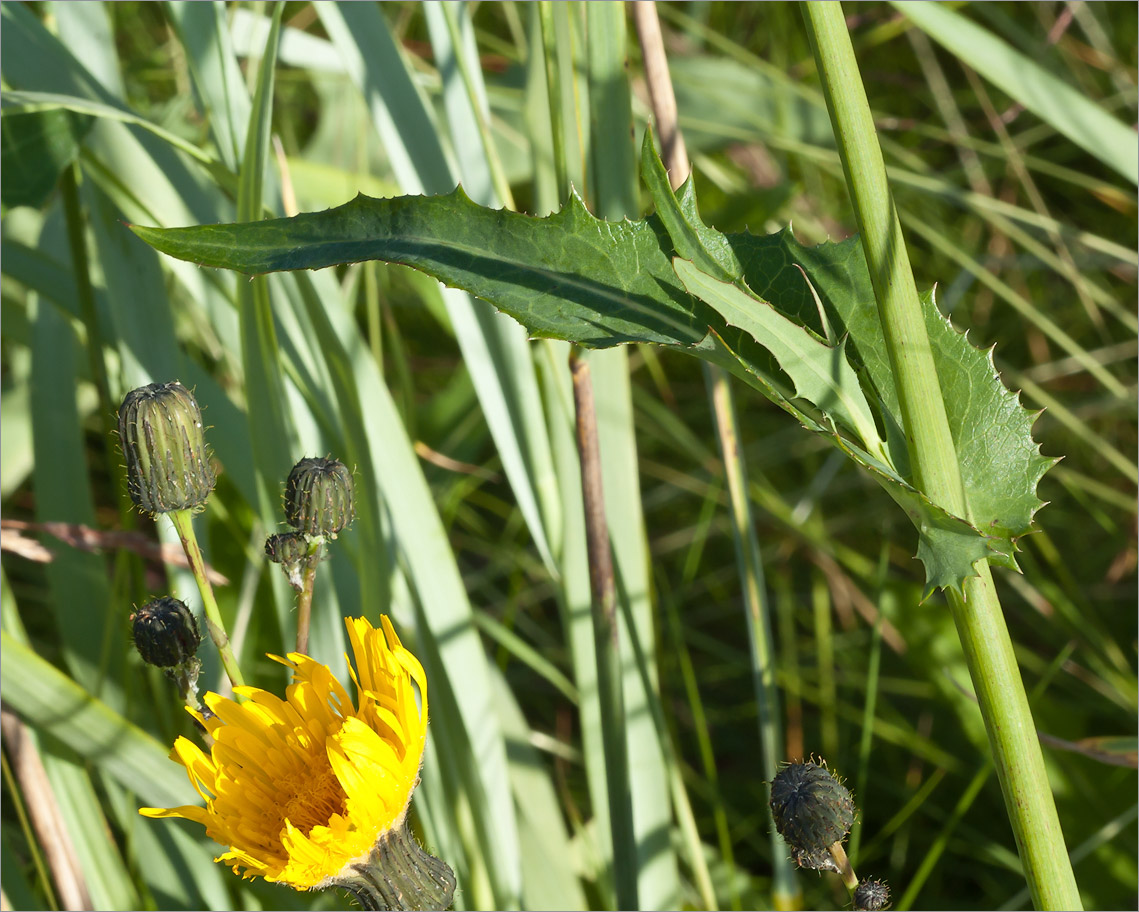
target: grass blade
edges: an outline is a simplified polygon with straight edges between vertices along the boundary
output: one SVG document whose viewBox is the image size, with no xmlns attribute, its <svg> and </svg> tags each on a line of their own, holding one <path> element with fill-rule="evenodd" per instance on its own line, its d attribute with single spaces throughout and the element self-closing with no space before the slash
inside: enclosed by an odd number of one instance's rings
<svg viewBox="0 0 1139 912">
<path fill-rule="evenodd" d="M 987 30 L 942 4 L 911 4 L 892 2 L 892 6 L 944 47 L 1077 145 L 1135 184 L 1139 184 L 1139 139 L 1133 130 L 1090 99 Z"/>
</svg>

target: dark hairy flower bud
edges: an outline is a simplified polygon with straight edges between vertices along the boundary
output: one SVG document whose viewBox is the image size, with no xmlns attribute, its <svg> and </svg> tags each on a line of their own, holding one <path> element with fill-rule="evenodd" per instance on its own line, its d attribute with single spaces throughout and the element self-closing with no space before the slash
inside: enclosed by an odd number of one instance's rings
<svg viewBox="0 0 1139 912">
<path fill-rule="evenodd" d="M 308 551 L 308 543 L 303 533 L 293 532 L 286 533 L 276 533 L 269 536 L 265 543 L 265 553 L 271 562 L 284 564 L 290 563 L 306 558 Z"/>
<path fill-rule="evenodd" d="M 777 775 L 772 783 L 771 808 L 777 830 L 792 849 L 793 857 L 800 866 L 833 871 L 833 861 L 827 851 L 828 847 L 845 839 L 854 821 L 856 809 L 851 794 L 826 767 L 810 762 L 797 762 L 784 767 Z"/>
<path fill-rule="evenodd" d="M 316 565 L 320 558 L 319 551 L 310 554 L 310 544 L 304 533 L 295 532 L 276 533 L 269 536 L 265 543 L 265 552 L 270 561 L 280 564 L 291 585 L 299 592 L 303 587 L 303 570 Z"/>
<path fill-rule="evenodd" d="M 160 513 L 195 508 L 204 504 L 217 481 L 205 444 L 201 412 L 191 392 L 178 382 L 152 384 L 132 390 L 125 397 L 118 413 L 118 429 L 127 464 L 128 489 L 133 502 L 145 512 Z"/>
<path fill-rule="evenodd" d="M 295 465 L 288 476 L 285 491 L 285 510 L 287 522 L 297 530 L 309 535 L 333 538 L 351 522 L 354 516 L 353 476 L 344 464 L 334 458 L 304 458 Z"/>
<path fill-rule="evenodd" d="M 853 899 L 855 912 L 879 912 L 888 908 L 890 900 L 889 887 L 885 882 L 873 879 L 860 882 L 854 893 Z"/>
<path fill-rule="evenodd" d="M 185 664 L 193 659 L 202 639 L 193 613 L 185 603 L 173 597 L 163 596 L 151 600 L 131 615 L 133 642 L 143 659 L 149 664 L 164 668 L 169 668 Z"/>
</svg>

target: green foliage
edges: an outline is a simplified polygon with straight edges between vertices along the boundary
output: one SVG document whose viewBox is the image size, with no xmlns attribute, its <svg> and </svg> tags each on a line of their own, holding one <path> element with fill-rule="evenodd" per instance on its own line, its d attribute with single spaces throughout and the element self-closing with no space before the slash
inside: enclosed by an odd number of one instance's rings
<svg viewBox="0 0 1139 912">
<path fill-rule="evenodd" d="M 168 229 L 133 226 L 134 232 L 160 251 L 197 264 L 231 269 L 253 276 L 274 271 L 316 269 L 374 259 L 411 266 L 488 301 L 521 322 L 532 337 L 556 338 L 595 348 L 641 341 L 689 351 L 731 369 L 868 470 L 905 511 L 919 531 L 918 556 L 926 566 L 927 595 L 937 587 L 959 587 L 984 556 L 1015 570 L 1015 539 L 1027 533 L 1039 506 L 1036 485 L 1053 461 L 1043 457 L 1031 435 L 1033 417 L 1001 383 L 989 356 L 976 350 L 938 313 L 931 294 L 923 302 L 971 510 L 971 517 L 955 517 L 930 502 L 911 482 L 897 399 L 861 248 L 854 243 L 803 248 L 788 230 L 769 237 L 726 236 L 702 224 L 691 182 L 675 198 L 646 132 L 641 164 L 656 206 L 656 216 L 610 223 L 593 217 L 575 193 L 562 211 L 543 219 L 475 205 L 460 188 L 446 196 L 378 200 L 360 196 L 342 207 L 280 220 Z M 815 301 L 829 337 L 841 333 L 842 341 L 830 345 L 810 330 L 804 282 Z M 872 411 L 847 352 L 848 339 L 879 409 Z M 875 421 L 888 430 L 884 441 Z"/>
<path fill-rule="evenodd" d="M 821 752 L 845 774 L 861 812 L 849 842 L 857 870 L 886 878 L 905 907 L 1023 907 L 1022 878 L 953 622 L 925 580 L 951 582 L 975 556 L 1015 557 L 1023 573 L 995 572 L 1087 907 L 1115 908 L 1135 901 L 1135 828 L 1136 200 L 1109 132 L 1081 143 L 1050 109 L 1027 106 L 1028 70 L 986 68 L 936 27 L 926 43 L 916 7 L 863 4 L 846 8 L 920 286 L 937 286 L 923 304 L 971 497 L 969 522 L 934 511 L 911 487 L 865 271 L 798 9 L 788 4 L 660 5 L 695 179 L 673 197 L 644 166 L 653 214 L 634 220 L 626 125 L 644 128 L 635 37 L 618 38 L 610 10 L 555 4 L 555 40 L 543 43 L 536 5 L 304 4 L 3 4 L 2 400 L 3 700 L 28 726 L 96 908 L 336 908 L 341 900 L 233 878 L 198 826 L 138 818 L 138 805 L 196 801 L 183 772 L 164 757 L 177 734 L 195 735 L 172 684 L 129 650 L 129 614 L 160 592 L 202 609 L 187 571 L 154 555 L 174 531 L 132 511 L 110 425 L 127 389 L 179 378 L 201 403 L 219 482 L 195 524 L 247 680 L 280 693 L 287 679 L 263 654 L 291 649 L 295 620 L 289 583 L 263 557 L 262 544 L 280 525 L 281 481 L 297 458 L 335 453 L 353 470 L 357 518 L 319 569 L 310 650 L 345 678 L 342 615 L 390 613 L 432 685 L 430 743 L 412 813 L 424 844 L 456 869 L 461 908 L 604 908 L 612 905 L 606 801 L 565 345 L 554 334 L 620 348 L 589 353 L 598 390 L 607 504 L 618 571 L 641 900 L 656 907 L 769 908 L 772 863 L 737 555 L 703 376 L 688 347 L 732 370 L 739 440 L 778 639 L 775 674 L 791 754 Z M 358 194 L 414 198 L 332 210 L 415 219 L 415 239 L 397 253 L 484 289 L 507 258 L 518 286 L 496 291 L 536 337 L 479 300 L 410 271 L 337 251 L 338 268 L 246 280 L 155 254 L 123 225 L 200 225 L 287 214 L 292 190 L 301 209 L 337 208 Z M 1135 122 L 1135 4 L 971 4 L 952 10 L 1121 123 Z M 0 884 L 13 907 L 47 907 L 58 894 L 22 815 L 27 787 L 5 771 Z M 10 158 L 18 117 L 69 119 L 43 158 Z M 814 875 L 800 878 L 806 908 L 841 908 L 847 900 Z M 551 123 L 557 121 L 565 170 L 580 195 L 559 208 Z M 779 321 L 780 361 L 736 324 Z M 748 301 L 728 314 L 686 292 L 674 260 L 712 301 Z M 808 377 L 789 360 L 795 350 L 835 359 Z M 203 685 L 224 687 L 217 658 L 203 647 Z M 270 73 L 265 39 L 279 10 L 281 38 Z M 913 534 L 882 488 L 918 527 L 921 567 L 911 559 Z"/>
</svg>

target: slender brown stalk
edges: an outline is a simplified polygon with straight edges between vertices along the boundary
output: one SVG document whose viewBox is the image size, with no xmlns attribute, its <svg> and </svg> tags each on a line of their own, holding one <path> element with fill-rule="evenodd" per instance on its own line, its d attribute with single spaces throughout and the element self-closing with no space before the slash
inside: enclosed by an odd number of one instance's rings
<svg viewBox="0 0 1139 912">
<path fill-rule="evenodd" d="M 46 858 L 54 882 L 58 890 L 61 908 L 71 910 L 94 909 L 70 834 L 66 827 L 38 751 L 23 722 L 9 710 L 5 709 L 0 714 L 4 746 L 12 760 L 12 770 L 26 804 L 30 822 Z"/>
<path fill-rule="evenodd" d="M 748 501 L 746 468 L 739 452 L 734 403 L 728 374 L 716 365 L 704 364 L 704 373 L 727 479 L 737 557 L 743 591 L 760 730 L 761 769 L 768 782 L 775 777 L 783 751 L 780 705 L 775 683 L 774 651 L 761 557 Z M 678 122 L 678 109 L 654 0 L 631 3 L 633 18 L 642 50 L 647 87 L 662 149 L 662 157 L 674 191 L 691 175 L 684 137 Z M 801 905 L 801 892 L 785 848 L 773 826 L 769 827 L 773 872 L 773 901 L 776 908 L 793 909 Z"/>
<path fill-rule="evenodd" d="M 570 359 L 576 418 L 576 436 L 580 461 L 588 563 L 589 567 L 598 685 L 607 783 L 617 906 L 623 909 L 638 909 L 637 848 L 633 822 L 620 655 L 615 579 L 604 505 L 601 465 L 593 389 L 588 362 L 572 349 Z"/>
<path fill-rule="evenodd" d="M 308 557 L 302 579 L 302 588 L 298 596 L 297 605 L 298 610 L 296 648 L 297 653 L 308 654 L 308 648 L 312 601 L 314 592 L 316 573 L 323 540 L 318 538 L 309 544 Z"/>
</svg>

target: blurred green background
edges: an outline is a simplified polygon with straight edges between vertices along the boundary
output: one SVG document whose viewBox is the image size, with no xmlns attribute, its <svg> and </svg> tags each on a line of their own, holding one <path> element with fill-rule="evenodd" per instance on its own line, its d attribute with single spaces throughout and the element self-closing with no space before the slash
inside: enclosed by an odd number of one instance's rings
<svg viewBox="0 0 1139 912">
<path fill-rule="evenodd" d="M 242 329 L 248 282 L 157 256 L 122 223 L 172 226 L 234 220 L 238 187 L 260 163 L 245 154 L 250 121 L 267 114 L 273 142 L 263 177 L 266 215 L 325 208 L 355 196 L 448 191 L 458 180 L 477 201 L 544 214 L 556 206 L 551 97 L 568 172 L 596 207 L 611 138 L 594 116 L 613 91 L 629 92 L 638 135 L 648 112 L 636 35 L 620 11 L 555 4 L 556 42 L 544 47 L 535 3 L 285 3 L 278 49 L 265 49 L 271 5 L 263 3 L 2 3 L 2 297 L 3 699 L 40 755 L 46 777 L 32 780 L 4 758 L 1 883 L 9 908 L 63 908 L 67 893 L 27 812 L 46 801 L 72 840 L 72 876 L 97 908 L 338 908 L 344 900 L 242 881 L 218 865 L 199 826 L 138 818 L 137 805 L 194 800 L 181 768 L 164 758 L 175 736 L 192 732 L 169 683 L 128 649 L 128 613 L 152 595 L 170 592 L 201 608 L 189 574 L 154 557 L 153 544 L 176 542 L 170 525 L 131 512 L 111 427 L 124 392 L 146 382 L 179 379 L 196 390 L 222 476 L 197 525 L 247 680 L 281 692 L 286 674 L 263 653 L 287 651 L 296 632 L 290 589 L 262 555 L 264 537 L 283 523 L 279 497 L 288 468 L 301 456 L 335 454 L 356 469 L 360 516 L 318 576 L 311 652 L 345 676 L 342 615 L 390 613 L 431 680 L 431 742 L 414 807 L 422 840 L 458 872 L 457 908 L 606 908 L 614 901 L 565 344 L 528 341 L 507 316 L 405 269 L 370 263 L 267 280 L 276 339 Z M 900 4 L 848 4 L 846 12 L 921 289 L 936 284 L 938 304 L 1034 410 L 1043 453 L 1064 458 L 1042 481 L 1039 531 L 1022 541 L 1022 575 L 995 572 L 1087 908 L 1134 908 L 1136 901 L 1136 195 L 1091 131 L 1064 131 L 1039 74 L 1050 73 L 1077 93 L 1076 122 L 1095 109 L 1136 124 L 1136 4 L 1047 2 L 949 5 L 999 42 L 979 60 L 952 29 L 922 31 Z M 765 400 L 736 384 L 741 449 L 764 567 L 787 757 L 823 756 L 853 790 L 862 813 L 850 846 L 857 872 L 889 879 L 900 908 L 1024 908 L 1029 901 L 956 634 L 940 595 L 923 603 L 913 528 L 876 485 Z M 701 367 L 678 354 L 636 347 L 594 357 L 609 515 L 625 619 L 626 697 L 642 905 L 651 908 L 769 908 L 772 861 L 747 630 L 720 453 Z M 724 231 L 792 229 L 805 244 L 848 238 L 854 223 L 797 5 L 786 3 L 671 3 L 658 6 L 704 219 Z M 843 908 L 848 900 L 836 878 L 805 872 L 797 876 L 805 908 Z M 597 57 L 630 60 L 623 86 L 600 85 Z M 275 52 L 272 94 L 255 98 L 261 60 Z M 222 687 L 217 658 L 203 651 L 205 687 Z"/>
</svg>

